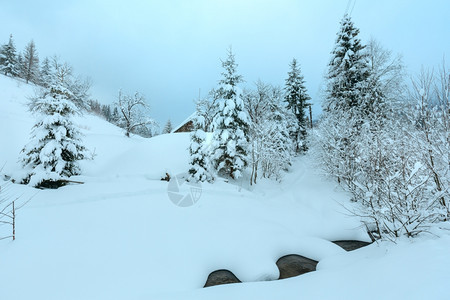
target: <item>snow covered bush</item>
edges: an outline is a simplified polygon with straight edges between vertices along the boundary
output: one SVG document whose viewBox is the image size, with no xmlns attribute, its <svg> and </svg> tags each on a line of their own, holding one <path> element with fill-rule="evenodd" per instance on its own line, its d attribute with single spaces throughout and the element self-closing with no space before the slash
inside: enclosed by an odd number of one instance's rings
<svg viewBox="0 0 450 300">
<path fill-rule="evenodd" d="M 431 72 L 422 71 L 418 78 L 413 81 L 413 86 L 410 96 L 411 104 L 406 112 L 410 122 L 416 130 L 407 132 L 408 137 L 417 141 L 416 152 L 419 153 L 421 163 L 426 167 L 427 173 L 430 178 L 432 194 L 438 197 L 440 205 L 445 210 L 445 214 L 441 217 L 446 220 L 450 220 L 450 205 L 449 201 L 450 195 L 450 127 L 450 100 L 449 102 L 450 84 L 449 72 L 444 62 L 437 77 Z"/>
<path fill-rule="evenodd" d="M 217 98 L 214 103 L 214 109 L 215 113 L 212 124 L 213 133 L 210 152 L 212 165 L 217 172 L 222 172 L 229 175 L 231 178 L 236 179 L 242 176 L 242 172 L 248 163 L 248 140 L 249 118 L 244 106 L 241 96 L 241 91 L 237 86 L 242 80 L 241 76 L 236 73 L 236 64 L 234 56 L 230 50 L 228 54 L 227 60 L 222 62 L 222 65 L 225 70 L 222 74 L 223 78 L 219 82 L 220 85 L 217 91 Z"/>
<path fill-rule="evenodd" d="M 443 211 L 439 206 L 437 195 L 430 190 L 430 177 L 417 152 L 418 141 L 405 134 L 406 125 L 404 120 L 400 121 L 392 120 L 382 129 L 375 130 L 367 126 L 363 128 L 358 145 L 359 152 L 356 166 L 351 183 L 353 187 L 351 191 L 354 199 L 358 202 L 360 209 L 355 213 L 363 217 L 363 222 L 376 238 L 396 238 L 402 235 L 413 236 L 428 229 L 430 224 L 438 220 Z M 409 127 L 410 132 L 414 129 Z"/>
<path fill-rule="evenodd" d="M 345 17 L 343 21 L 331 62 L 328 78 L 327 98 L 324 104 L 324 115 L 315 136 L 314 151 L 318 155 L 325 172 L 337 179 L 343 188 L 350 192 L 357 208 L 350 209 L 354 214 L 359 215 L 369 231 L 377 238 L 394 239 L 403 235 L 411 237 L 428 230 L 432 223 L 449 219 L 448 191 L 449 155 L 450 151 L 448 121 L 448 73 L 442 72 L 439 87 L 431 74 L 422 74 L 413 84 L 413 90 L 409 97 L 409 101 L 394 101 L 399 99 L 403 89 L 401 73 L 402 67 L 398 58 L 391 59 L 390 54 L 379 47 L 372 45 L 368 55 L 355 53 L 364 49 L 357 37 L 358 32 L 353 26 L 349 18 Z M 357 45 L 357 49 L 351 49 Z"/>
<path fill-rule="evenodd" d="M 295 151 L 295 141 L 291 139 L 291 133 L 296 132 L 298 128 L 296 117 L 283 101 L 282 94 L 280 89 L 258 81 L 256 87 L 255 91 L 246 91 L 243 97 L 246 109 L 250 117 L 250 123 L 249 138 L 251 145 L 251 157 L 250 161 L 252 170 L 251 174 L 250 183 L 253 184 L 257 182 L 258 175 L 264 178 L 274 177 L 280 179 L 281 171 L 287 169 L 291 162 Z"/>
<path fill-rule="evenodd" d="M 362 221 L 375 238 L 385 238 L 392 239 L 403 235 L 412 236 L 428 230 L 430 224 L 443 219 L 447 213 L 445 207 L 439 204 L 443 194 L 433 189 L 433 178 L 422 158 L 424 153 L 420 148 L 422 143 L 417 135 L 417 129 L 404 115 L 396 114 L 390 114 L 379 123 L 373 120 L 367 120 L 359 126 L 359 131 L 350 132 L 354 124 L 351 119 L 326 117 L 320 124 L 315 137 L 318 141 L 314 146 L 314 152 L 318 154 L 323 168 L 327 174 L 336 178 L 342 187 L 351 193 L 356 208 L 348 208 L 353 213 L 362 217 Z M 351 134 L 351 142 L 341 137 Z"/>
<path fill-rule="evenodd" d="M 68 178 L 81 172 L 78 161 L 86 158 L 87 152 L 81 141 L 81 134 L 72 121 L 71 117 L 79 112 L 77 107 L 71 100 L 74 94 L 64 86 L 64 82 L 60 79 L 56 78 L 48 89 L 42 90 L 41 94 L 31 100 L 30 105 L 30 109 L 38 118 L 37 122 L 33 127 L 31 134 L 31 141 L 21 150 L 20 161 L 22 162 L 25 173 L 21 179 L 21 183 L 27 184 L 37 187 L 55 187 L 63 185 Z"/>
</svg>

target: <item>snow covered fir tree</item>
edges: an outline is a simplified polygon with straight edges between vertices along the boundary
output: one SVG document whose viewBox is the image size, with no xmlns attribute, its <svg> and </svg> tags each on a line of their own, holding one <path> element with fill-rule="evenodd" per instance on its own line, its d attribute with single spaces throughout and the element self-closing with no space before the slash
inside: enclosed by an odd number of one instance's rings
<svg viewBox="0 0 450 300">
<path fill-rule="evenodd" d="M 335 111 L 347 111 L 355 115 L 362 108 L 362 101 L 368 90 L 367 80 L 369 76 L 369 71 L 367 58 L 367 54 L 364 50 L 365 46 L 362 45 L 358 35 L 360 30 L 355 27 L 349 16 L 345 15 L 341 22 L 341 28 L 337 35 L 336 43 L 329 66 L 327 77 L 328 81 L 326 101 L 323 106 L 324 111 L 331 113 Z"/>
<path fill-rule="evenodd" d="M 294 57 L 290 65 L 291 70 L 288 73 L 288 77 L 285 84 L 285 100 L 287 104 L 287 108 L 291 110 L 297 118 L 298 128 L 292 135 L 296 143 L 296 148 L 297 152 L 304 152 L 308 149 L 306 140 L 307 132 L 307 123 L 306 110 L 311 105 L 308 101 L 312 98 L 308 94 L 305 85 L 305 81 L 299 66 L 297 65 L 297 61 Z"/>
<path fill-rule="evenodd" d="M 87 150 L 83 145 L 80 132 L 73 122 L 71 118 L 80 111 L 73 102 L 74 94 L 66 87 L 67 83 L 62 76 L 56 75 L 47 89 L 43 89 L 39 95 L 31 100 L 30 105 L 30 109 L 38 118 L 36 123 L 33 127 L 31 133 L 31 141 L 23 148 L 20 158 L 25 172 L 20 181 L 24 184 L 28 184 L 35 187 L 46 187 L 55 188 L 64 185 L 71 176 L 80 174 L 81 172 L 78 161 L 87 158 Z"/>
<path fill-rule="evenodd" d="M 1 72 L 5 75 L 16 76 L 18 75 L 18 71 L 17 60 L 16 49 L 14 43 L 12 34 L 11 33 L 8 43 L 2 46 L 0 53 L 0 72 Z"/>
<path fill-rule="evenodd" d="M 248 139 L 249 121 L 248 113 L 246 112 L 243 101 L 241 98 L 241 91 L 237 84 L 242 83 L 242 76 L 237 74 L 237 66 L 234 55 L 229 48 L 227 59 L 222 62 L 223 71 L 222 78 L 219 82 L 219 86 L 216 92 L 216 98 L 214 102 L 214 106 L 215 114 L 213 120 L 212 127 L 213 133 L 211 145 L 211 158 L 212 164 L 216 171 L 228 174 L 231 178 L 236 179 L 242 176 L 242 172 L 248 163 L 248 147 L 249 143 Z"/>
<path fill-rule="evenodd" d="M 48 57 L 45 57 L 43 61 L 42 62 L 40 70 L 40 84 L 45 87 L 49 84 L 46 84 L 51 81 L 51 76 L 52 72 L 50 60 Z"/>
<path fill-rule="evenodd" d="M 197 114 L 193 120 L 193 124 L 194 128 L 190 135 L 189 157 L 189 165 L 190 167 L 188 171 L 189 174 L 188 181 L 201 182 L 211 182 L 214 180 L 214 176 L 212 170 L 209 151 L 208 146 L 206 142 L 207 133 L 203 129 L 205 124 L 205 120 L 203 116 Z"/>
<path fill-rule="evenodd" d="M 169 118 L 168 121 L 166 123 L 162 132 L 163 134 L 167 134 L 172 132 L 173 128 L 172 124 Z"/>
<path fill-rule="evenodd" d="M 335 48 L 332 52 L 327 77 L 327 86 L 325 99 L 323 104 L 324 116 L 321 123 L 324 130 L 322 136 L 328 136 L 321 139 L 325 155 L 322 159 L 326 165 L 333 169 L 331 172 L 336 176 L 339 182 L 344 179 L 351 177 L 349 174 L 349 166 L 356 164 L 355 160 L 358 155 L 355 140 L 362 125 L 364 123 L 363 106 L 368 89 L 369 67 L 368 69 L 367 54 L 363 51 L 364 47 L 361 42 L 358 36 L 359 30 L 354 25 L 349 16 L 345 15 L 341 22 L 341 26 L 337 36 Z"/>
</svg>

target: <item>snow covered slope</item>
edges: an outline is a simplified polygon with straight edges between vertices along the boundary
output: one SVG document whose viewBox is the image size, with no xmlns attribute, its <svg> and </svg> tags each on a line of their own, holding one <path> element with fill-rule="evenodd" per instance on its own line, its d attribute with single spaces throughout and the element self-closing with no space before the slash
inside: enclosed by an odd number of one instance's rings
<svg viewBox="0 0 450 300">
<path fill-rule="evenodd" d="M 167 172 L 172 175 L 187 172 L 189 134 L 168 134 L 149 139 L 125 137 L 122 130 L 94 116 L 86 115 L 75 120 L 85 135 L 85 145 L 96 154 L 94 160 L 82 162 L 84 174 L 73 179 L 86 182 L 81 185 L 71 185 L 55 190 L 38 190 L 22 185 L 9 185 L 9 193 L 21 195 L 21 201 L 34 197 L 17 213 L 17 241 L 0 240 L 0 273 L 1 299 L 239 299 L 356 299 L 415 298 L 428 294 L 433 298 L 444 294 L 448 280 L 450 238 L 406 241 L 397 246 L 384 243 L 348 253 L 329 241 L 347 239 L 368 240 L 367 236 L 357 219 L 345 215 L 340 204 L 349 200 L 345 194 L 336 191 L 334 186 L 316 174 L 308 157 L 299 158 L 281 183 L 262 181 L 250 190 L 245 181 L 229 183 L 219 180 L 213 184 L 203 184 L 200 200 L 191 207 L 178 207 L 171 202 L 167 193 L 168 183 L 159 179 Z M 26 97 L 33 94 L 33 87 L 0 75 L 0 163 L 6 162 L 4 173 L 9 174 L 21 169 L 16 162 L 19 151 L 27 141 L 34 118 L 26 111 Z M 277 259 L 286 254 L 298 254 L 320 261 L 317 272 L 281 281 L 270 281 L 278 278 Z M 201 289 L 209 273 L 218 269 L 229 269 L 245 283 Z M 405 275 L 414 276 L 413 285 L 407 289 Z M 6 226 L 0 226 L 0 236 L 11 230 Z M 421 267 L 415 268 L 410 263 L 421 260 Z M 383 284 L 393 291 L 381 289 Z"/>
</svg>

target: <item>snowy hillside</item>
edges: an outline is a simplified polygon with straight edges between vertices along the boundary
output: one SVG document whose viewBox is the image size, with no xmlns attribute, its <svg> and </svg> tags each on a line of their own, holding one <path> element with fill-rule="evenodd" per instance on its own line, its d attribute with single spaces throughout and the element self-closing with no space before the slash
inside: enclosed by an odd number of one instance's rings
<svg viewBox="0 0 450 300">
<path fill-rule="evenodd" d="M 82 162 L 83 174 L 72 178 L 85 183 L 69 185 L 56 190 L 39 190 L 26 186 L 14 184 L 7 186 L 10 194 L 22 195 L 21 200 L 25 201 L 32 197 L 30 202 L 18 211 L 16 241 L 0 240 L 0 273 L 1 299 L 309 299 L 428 299 L 445 298 L 448 293 L 450 258 L 450 236 L 440 231 L 434 236 L 413 240 L 402 240 L 397 244 L 382 242 L 349 253 L 331 242 L 338 240 L 370 240 L 358 219 L 347 215 L 341 204 L 348 203 L 348 196 L 317 174 L 309 156 L 298 158 L 282 182 L 264 181 L 250 189 L 245 179 L 230 183 L 219 179 L 213 184 L 203 184 L 200 198 L 194 206 L 178 207 L 170 201 L 167 191 L 168 182 L 159 180 L 167 173 L 173 176 L 187 171 L 189 134 L 167 134 L 148 139 L 137 137 L 126 138 L 122 130 L 95 116 L 86 115 L 76 118 L 75 122 L 82 130 L 86 147 L 94 153 L 94 159 Z M 16 158 L 27 141 L 34 120 L 26 108 L 27 97 L 33 95 L 34 87 L 0 75 L 0 165 L 6 164 L 2 173 L 9 175 L 21 170 Z M 277 259 L 288 254 L 297 254 L 319 261 L 317 271 L 285 280 L 278 280 Z M 202 288 L 209 273 L 219 269 L 229 269 L 244 283 Z M 7 226 L 0 226 L 0 236 L 11 229 Z"/>
</svg>

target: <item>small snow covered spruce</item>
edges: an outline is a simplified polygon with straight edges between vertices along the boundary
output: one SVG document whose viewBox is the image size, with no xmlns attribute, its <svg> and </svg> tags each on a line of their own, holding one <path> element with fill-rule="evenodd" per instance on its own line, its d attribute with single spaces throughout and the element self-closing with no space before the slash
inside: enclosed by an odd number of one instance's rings
<svg viewBox="0 0 450 300">
<path fill-rule="evenodd" d="M 170 120 L 171 119 L 169 119 L 166 124 L 164 128 L 162 133 L 164 134 L 168 134 L 172 132 L 173 128 L 172 124 Z"/>
<path fill-rule="evenodd" d="M 0 72 L 4 73 L 6 75 L 17 76 L 18 74 L 18 70 L 16 54 L 16 49 L 14 44 L 12 35 L 10 35 L 9 41 L 7 44 L 3 45 L 1 49 L 0 50 Z"/>
<path fill-rule="evenodd" d="M 20 158 L 26 173 L 20 182 L 37 187 L 57 187 L 63 185 L 65 180 L 71 176 L 80 174 L 80 169 L 78 162 L 86 157 L 87 152 L 81 141 L 81 134 L 71 121 L 71 117 L 78 112 L 76 105 L 70 100 L 73 96 L 70 90 L 64 87 L 62 80 L 55 79 L 54 83 L 40 95 L 32 100 L 30 104 L 30 110 L 35 114 L 39 115 L 37 123 L 33 126 L 31 134 L 31 141 L 23 148 Z"/>
<path fill-rule="evenodd" d="M 210 170 L 211 170 L 209 155 L 209 153 L 205 143 L 206 138 L 206 134 L 203 130 L 201 126 L 197 125 L 202 123 L 202 117 L 196 117 L 198 118 L 194 121 L 196 130 L 191 133 L 191 143 L 189 149 L 190 154 L 190 158 L 189 165 L 190 165 L 188 181 L 201 182 L 207 181 L 211 183 L 214 179 L 214 177 Z"/>
<path fill-rule="evenodd" d="M 248 139 L 249 125 L 249 119 L 247 111 L 245 110 L 244 103 L 241 98 L 241 91 L 236 85 L 242 81 L 242 76 L 235 73 L 237 65 L 230 49 L 226 60 L 221 63 L 225 70 L 222 74 L 223 78 L 219 82 L 220 86 L 217 92 L 218 97 L 215 101 L 215 116 L 212 124 L 213 134 L 211 145 L 211 158 L 213 167 L 219 172 L 223 172 L 230 175 L 234 179 L 241 177 L 243 169 L 248 165 L 248 151 L 249 143 Z"/>
</svg>

